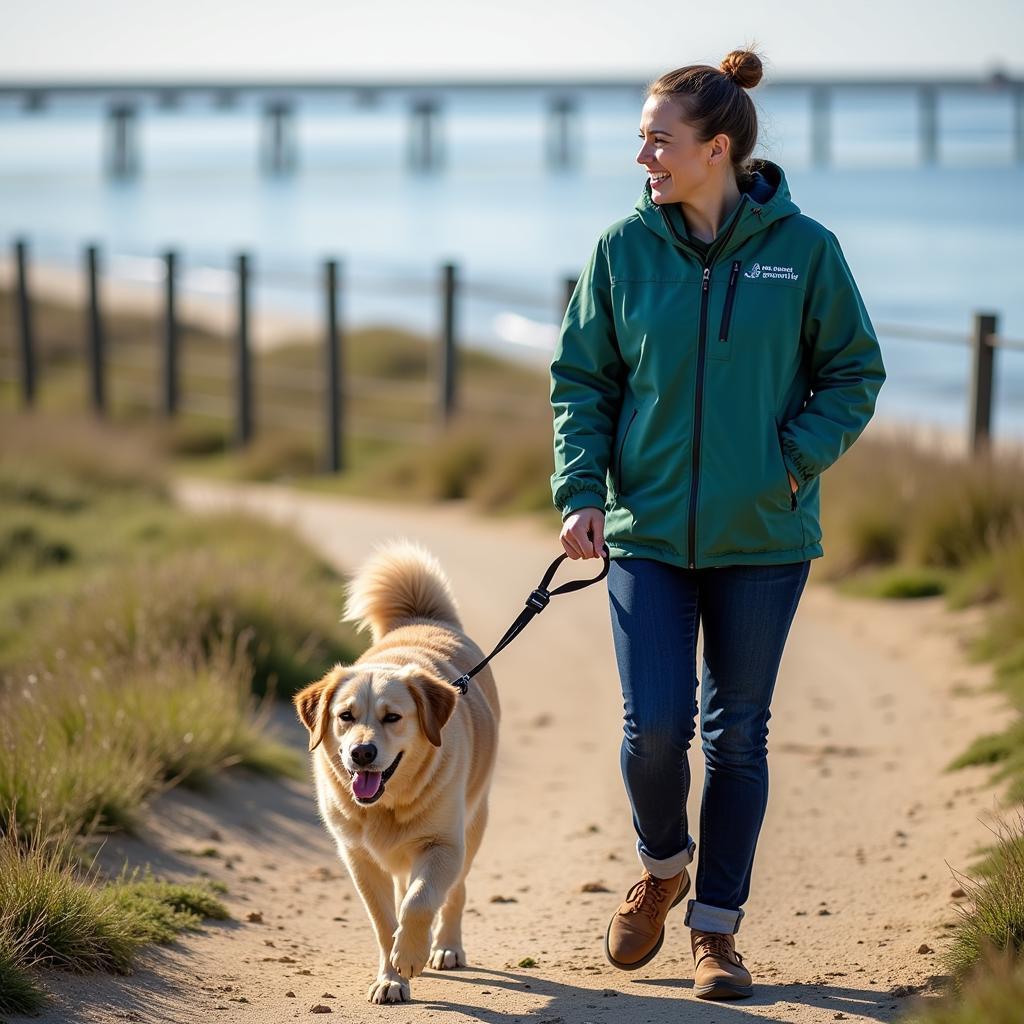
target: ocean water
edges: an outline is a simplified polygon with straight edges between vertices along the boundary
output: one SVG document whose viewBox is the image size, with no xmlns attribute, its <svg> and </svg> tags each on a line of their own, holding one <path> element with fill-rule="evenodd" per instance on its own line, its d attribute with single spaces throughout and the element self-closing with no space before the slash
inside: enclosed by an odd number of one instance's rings
<svg viewBox="0 0 1024 1024">
<path fill-rule="evenodd" d="M 182 288 L 230 299 L 232 255 L 243 248 L 253 254 L 256 316 L 265 307 L 315 318 L 321 307 L 319 262 L 330 255 L 343 260 L 346 323 L 386 322 L 435 331 L 441 318 L 437 287 L 442 261 L 456 261 L 465 289 L 457 312 L 460 340 L 542 365 L 549 360 L 561 317 L 565 277 L 577 274 L 602 229 L 631 211 L 645 180 L 635 160 L 642 93 L 579 92 L 579 116 L 570 143 L 574 169 L 554 172 L 544 161 L 549 125 L 542 93 L 442 95 L 442 169 L 419 175 L 406 166 L 408 100 L 395 96 L 364 107 L 345 97 L 300 96 L 297 105 L 298 168 L 289 178 L 270 178 L 259 171 L 261 121 L 255 96 L 226 111 L 197 96 L 171 111 L 141 104 L 138 137 L 142 173 L 131 181 L 112 181 L 102 171 L 106 124 L 96 100 L 56 100 L 42 114 L 25 114 L 14 102 L 0 103 L 0 246 L 24 234 L 36 259 L 78 267 L 84 243 L 99 242 L 108 274 L 159 283 L 157 253 L 175 246 L 184 261 Z M 906 325 L 968 334 L 975 311 L 995 312 L 1001 335 L 1024 340 L 1023 165 L 1014 163 L 1010 99 L 1000 94 L 941 94 L 939 162 L 920 164 L 915 94 L 844 91 L 834 96 L 831 165 L 810 164 L 809 104 L 799 93 L 771 94 L 770 87 L 753 93 L 761 127 L 756 154 L 784 167 L 796 205 L 836 233 L 880 334 L 888 373 L 876 414 L 964 427 L 970 364 L 968 348 L 886 334 L 885 327 Z M 994 431 L 1024 437 L 1024 351 L 998 351 Z"/>
</svg>

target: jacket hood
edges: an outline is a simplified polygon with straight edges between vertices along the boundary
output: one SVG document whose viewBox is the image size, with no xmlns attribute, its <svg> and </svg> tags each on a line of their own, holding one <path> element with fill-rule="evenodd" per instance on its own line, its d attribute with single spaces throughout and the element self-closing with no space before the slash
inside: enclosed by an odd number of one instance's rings
<svg viewBox="0 0 1024 1024">
<path fill-rule="evenodd" d="M 709 254 L 715 259 L 743 244 L 747 239 L 780 219 L 799 213 L 800 209 L 792 199 L 784 172 L 778 164 L 766 159 L 756 159 L 750 162 L 752 179 L 741 184 L 741 199 L 720 228 Z M 690 237 L 679 203 L 659 204 L 652 199 L 649 178 L 635 206 L 641 219 L 648 228 L 667 240 L 686 249 L 703 261 L 704 257 L 690 244 Z"/>
</svg>

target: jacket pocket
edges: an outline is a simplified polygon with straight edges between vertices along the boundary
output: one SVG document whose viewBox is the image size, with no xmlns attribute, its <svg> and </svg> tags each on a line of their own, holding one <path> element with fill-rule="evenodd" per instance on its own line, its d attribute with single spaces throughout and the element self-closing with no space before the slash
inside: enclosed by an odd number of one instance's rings
<svg viewBox="0 0 1024 1024">
<path fill-rule="evenodd" d="M 786 494 L 789 499 L 790 510 L 794 512 L 798 510 L 798 505 L 797 492 L 793 491 L 789 479 L 789 471 L 784 458 L 781 441 L 781 430 L 777 417 L 773 417 L 776 433 L 776 446 L 779 453 L 779 458 L 782 468 L 782 472 L 785 483 Z"/>
<path fill-rule="evenodd" d="M 634 407 L 631 415 L 628 421 L 618 448 L 615 465 L 615 486 L 618 493 L 625 493 L 625 488 L 623 482 L 623 457 L 628 436 L 638 412 L 638 407 Z"/>
<path fill-rule="evenodd" d="M 733 308 L 741 263 L 740 259 L 732 261 L 722 316 L 717 336 L 711 343 L 711 356 L 716 359 L 723 360 L 730 360 L 732 347 L 729 335 Z"/>
</svg>

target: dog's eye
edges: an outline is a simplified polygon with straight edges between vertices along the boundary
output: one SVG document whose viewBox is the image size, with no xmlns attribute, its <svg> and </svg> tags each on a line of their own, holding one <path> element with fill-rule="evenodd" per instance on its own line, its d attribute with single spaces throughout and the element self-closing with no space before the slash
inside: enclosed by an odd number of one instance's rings
<svg viewBox="0 0 1024 1024">
<path fill-rule="evenodd" d="M 386 725 L 401 720 L 402 716 L 396 713 L 389 713 L 384 716 L 383 721 Z"/>
<path fill-rule="evenodd" d="M 351 712 L 347 710 L 343 710 L 345 711 L 340 712 L 339 717 L 341 721 L 352 721 L 353 719 Z"/>
</svg>

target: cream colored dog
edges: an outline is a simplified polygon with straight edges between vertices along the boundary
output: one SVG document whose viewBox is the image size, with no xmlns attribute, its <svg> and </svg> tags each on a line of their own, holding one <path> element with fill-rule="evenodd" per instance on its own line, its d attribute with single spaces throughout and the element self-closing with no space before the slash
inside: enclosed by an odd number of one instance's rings
<svg viewBox="0 0 1024 1024">
<path fill-rule="evenodd" d="M 367 994 L 374 1004 L 409 1000 L 409 981 L 428 965 L 440 970 L 466 965 L 461 932 L 466 876 L 481 842 L 487 818 L 487 800 L 496 754 L 500 707 L 489 665 L 474 676 L 464 697 L 449 683 L 485 658 L 483 652 L 465 635 L 448 579 L 434 556 L 416 543 L 402 539 L 379 547 L 349 582 L 344 618 L 371 630 L 372 646 L 351 666 L 338 665 L 293 697 L 298 714 L 308 730 L 319 809 L 370 916 L 379 947 L 379 971 Z"/>
</svg>

